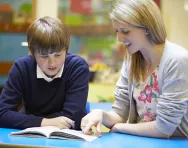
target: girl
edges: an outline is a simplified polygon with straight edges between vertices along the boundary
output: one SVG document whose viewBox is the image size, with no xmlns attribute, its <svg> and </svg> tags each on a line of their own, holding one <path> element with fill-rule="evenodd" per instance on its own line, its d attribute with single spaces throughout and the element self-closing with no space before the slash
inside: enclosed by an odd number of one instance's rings
<svg viewBox="0 0 188 148">
<path fill-rule="evenodd" d="M 101 132 L 100 127 L 103 123 L 106 127 L 111 128 L 111 132 L 116 132 L 151 137 L 164 138 L 168 138 L 172 136 L 188 137 L 188 71 L 186 70 L 188 66 L 188 51 L 185 49 L 177 45 L 166 40 L 166 32 L 160 11 L 156 4 L 151 0 L 119 0 L 110 14 L 113 26 L 116 29 L 119 41 L 124 43 L 128 51 L 130 58 L 123 63 L 121 75 L 117 83 L 117 87 L 115 90 L 115 101 L 112 107 L 112 110 L 108 112 L 101 110 L 94 110 L 83 118 L 81 123 L 81 127 L 85 134 L 91 134 L 91 127 L 96 125 L 99 135 Z"/>
</svg>

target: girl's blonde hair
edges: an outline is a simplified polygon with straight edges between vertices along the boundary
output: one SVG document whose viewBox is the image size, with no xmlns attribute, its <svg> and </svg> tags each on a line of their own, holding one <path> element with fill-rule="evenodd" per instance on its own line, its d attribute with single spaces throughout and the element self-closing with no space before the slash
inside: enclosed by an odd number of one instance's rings
<svg viewBox="0 0 188 148">
<path fill-rule="evenodd" d="M 68 51 L 70 40 L 70 32 L 68 28 L 62 21 L 57 18 L 46 16 L 47 17 L 43 17 L 36 20 L 30 25 L 27 31 L 27 36 L 28 46 L 31 53 L 32 54 L 34 55 L 34 53 L 46 54 L 56 52 L 58 52 L 62 50 L 66 50 L 66 52 Z"/>
<path fill-rule="evenodd" d="M 162 17 L 159 9 L 155 2 L 152 0 L 119 0 L 114 3 L 114 7 L 109 15 L 111 20 L 115 20 L 122 23 L 127 23 L 135 27 L 139 27 L 147 30 L 148 32 L 148 38 L 151 42 L 153 44 L 160 44 L 164 43 L 167 35 L 166 36 L 166 31 Z M 131 56 L 130 79 L 131 81 L 135 80 L 138 81 L 143 80 L 144 72 L 144 59 L 141 53 L 142 52 L 137 52 Z"/>
</svg>

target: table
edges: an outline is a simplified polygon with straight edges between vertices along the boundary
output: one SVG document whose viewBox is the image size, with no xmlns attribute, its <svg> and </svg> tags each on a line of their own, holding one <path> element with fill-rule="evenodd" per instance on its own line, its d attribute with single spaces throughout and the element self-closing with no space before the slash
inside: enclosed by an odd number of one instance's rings
<svg viewBox="0 0 188 148">
<path fill-rule="evenodd" d="M 3 144 L 12 144 L 7 146 L 15 147 L 33 146 L 38 147 L 66 147 L 89 148 L 103 148 L 107 147 L 114 148 L 124 148 L 122 147 L 133 148 L 141 147 L 148 148 L 178 148 L 176 147 L 183 148 L 187 148 L 188 144 L 188 139 L 159 139 L 142 137 L 130 135 L 114 133 L 104 133 L 103 136 L 91 142 L 89 142 L 78 140 L 63 140 L 55 139 L 39 138 L 35 138 L 19 137 L 9 136 L 10 132 L 17 131 L 19 130 L 14 129 L 0 128 L 0 147 L 6 148 L 7 147 Z"/>
<path fill-rule="evenodd" d="M 124 147 L 131 148 L 143 147 L 146 148 L 177 148 L 175 147 L 183 148 L 187 148 L 188 146 L 188 139 L 159 139 L 143 137 L 136 136 L 123 134 L 115 133 L 103 133 L 103 135 L 99 138 L 91 142 L 82 141 L 78 140 L 66 140 L 54 139 L 40 138 L 36 138 L 18 137 L 10 136 L 8 135 L 12 132 L 19 131 L 16 129 L 0 128 L 0 147 L 4 148 L 9 147 L 39 147 L 66 147 L 87 148 L 103 148 L 107 147 L 112 148 L 126 148 Z M 110 110 L 112 104 L 110 103 L 91 103 L 90 101 L 90 109 L 96 109 L 98 108 L 106 110 Z"/>
</svg>

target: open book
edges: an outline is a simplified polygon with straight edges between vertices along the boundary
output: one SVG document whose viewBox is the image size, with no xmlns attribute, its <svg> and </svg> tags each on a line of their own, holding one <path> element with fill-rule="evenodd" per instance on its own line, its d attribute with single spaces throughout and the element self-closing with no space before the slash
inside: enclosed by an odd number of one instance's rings
<svg viewBox="0 0 188 148">
<path fill-rule="evenodd" d="M 43 127 L 39 127 L 27 128 L 27 129 L 16 132 L 11 132 L 10 135 L 13 136 L 17 136 L 34 137 L 41 137 L 52 138 L 65 139 L 69 139 L 82 140 L 91 141 L 97 138 L 99 138 L 95 135 L 85 135 L 82 131 L 78 131 L 70 129 L 60 129 L 56 127 L 52 126 L 47 126 Z"/>
</svg>

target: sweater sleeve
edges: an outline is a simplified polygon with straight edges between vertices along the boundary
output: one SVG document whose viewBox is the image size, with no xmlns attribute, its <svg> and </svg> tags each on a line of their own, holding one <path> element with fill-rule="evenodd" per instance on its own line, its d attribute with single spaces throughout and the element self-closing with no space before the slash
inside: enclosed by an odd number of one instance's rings
<svg viewBox="0 0 188 148">
<path fill-rule="evenodd" d="M 162 91 L 160 96 L 158 100 L 157 111 L 157 115 L 155 123 L 155 128 L 156 126 L 157 130 L 166 135 L 167 135 L 171 136 L 176 129 L 185 118 L 188 114 L 187 110 L 188 108 L 188 71 L 186 70 L 188 66 L 188 60 L 187 56 L 186 58 L 181 57 L 181 59 L 175 60 L 170 61 L 172 62 L 167 63 L 166 67 L 163 71 L 164 75 L 163 83 L 161 91 Z"/>
<path fill-rule="evenodd" d="M 128 87 L 128 78 L 127 69 L 127 65 L 124 61 L 121 71 L 121 74 L 119 79 L 116 84 L 116 88 L 114 92 L 115 98 L 115 100 L 112 106 L 112 110 L 119 114 L 120 115 L 126 118 L 127 120 L 128 118 L 130 106 L 129 92 Z"/>
<path fill-rule="evenodd" d="M 31 115 L 21 114 L 23 113 L 18 112 L 18 108 L 21 104 L 24 97 L 24 85 L 23 78 L 19 64 L 16 61 L 9 73 L 7 82 L 6 83 L 0 96 L 0 127 L 15 128 L 23 129 L 26 128 L 31 127 L 40 126 L 42 119 L 42 117 L 38 117 Z"/>
<path fill-rule="evenodd" d="M 60 116 L 64 116 L 69 118 L 75 121 L 75 129 L 80 129 L 80 124 L 81 120 L 86 114 L 86 105 L 88 93 L 89 77 L 89 68 L 88 64 L 84 61 L 84 63 L 82 59 L 82 64 L 81 62 L 75 65 L 70 74 L 70 76 L 68 80 L 67 79 L 68 83 L 66 87 L 66 96 L 65 101 L 63 106 L 62 111 L 51 114 L 45 117 L 48 118 L 52 118 Z"/>
</svg>

